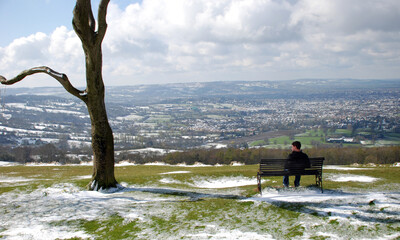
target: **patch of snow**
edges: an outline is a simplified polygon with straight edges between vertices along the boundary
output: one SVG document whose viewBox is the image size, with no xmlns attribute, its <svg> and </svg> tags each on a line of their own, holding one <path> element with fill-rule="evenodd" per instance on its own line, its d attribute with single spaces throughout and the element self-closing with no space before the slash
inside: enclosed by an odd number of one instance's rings
<svg viewBox="0 0 400 240">
<path fill-rule="evenodd" d="M 12 118 L 12 114 L 8 114 L 2 113 L 0 115 L 7 120 L 11 119 Z"/>
<path fill-rule="evenodd" d="M 85 166 L 92 166 L 93 165 L 93 161 L 88 161 L 90 162 L 82 162 L 78 165 Z"/>
<path fill-rule="evenodd" d="M 148 165 L 159 166 L 163 166 L 168 165 L 166 163 L 162 162 L 153 162 L 151 163 L 146 163 L 143 165 Z"/>
<path fill-rule="evenodd" d="M 47 143 L 51 143 L 55 144 L 59 142 L 59 139 L 55 138 L 49 138 L 41 137 L 40 140 Z M 60 135 L 60 133 L 58 133 L 54 132 L 54 134 Z"/>
<path fill-rule="evenodd" d="M 11 183 L 24 182 L 28 182 L 36 180 L 31 178 L 17 177 L 7 177 L 3 175 L 0 175 L 0 183 Z"/>
<path fill-rule="evenodd" d="M 39 166 L 62 166 L 62 164 L 58 162 L 46 163 L 35 162 L 32 162 L 24 164 L 27 166 L 36 166 L 34 167 Z"/>
<path fill-rule="evenodd" d="M 129 115 L 122 117 L 116 117 L 117 120 L 122 121 L 131 121 L 140 120 L 144 117 L 138 115 L 132 114 L 130 115 Z"/>
<path fill-rule="evenodd" d="M 77 230 L 72 232 L 66 227 L 55 227 L 49 228 L 46 224 L 42 224 L 33 222 L 28 225 L 17 226 L 13 228 L 7 230 L 1 233 L 4 236 L 10 236 L 6 239 L 31 239 L 46 240 L 61 239 L 82 238 L 84 239 L 92 237 L 81 230 Z M 12 236 L 17 236 L 15 238 Z"/>
<path fill-rule="evenodd" d="M 182 182 L 178 180 L 170 178 L 163 178 L 159 180 L 161 183 L 170 184 L 181 184 Z"/>
<path fill-rule="evenodd" d="M 327 174 L 327 179 L 331 181 L 340 182 L 365 182 L 365 183 L 369 182 L 374 182 L 379 180 L 379 178 L 377 178 L 366 176 L 357 175 L 345 174 Z"/>
<path fill-rule="evenodd" d="M 252 178 L 240 176 L 236 176 L 238 177 L 229 177 L 211 178 L 199 177 L 193 178 L 193 183 L 189 185 L 199 188 L 208 188 L 212 189 L 225 188 L 237 187 L 251 185 L 256 185 L 257 181 L 256 178 Z"/>
<path fill-rule="evenodd" d="M 188 165 L 185 163 L 180 163 L 175 166 L 185 167 Z"/>
<path fill-rule="evenodd" d="M 115 164 L 116 167 L 127 166 L 133 166 L 138 164 L 127 161 L 120 161 L 119 163 Z"/>
<path fill-rule="evenodd" d="M 293 203 L 300 202 L 310 202 L 315 203 L 324 202 L 331 199 L 341 200 L 349 197 L 350 196 L 340 193 L 330 193 L 332 194 L 324 193 L 323 195 L 319 189 L 314 190 L 302 189 L 283 189 L 267 188 L 262 190 L 262 196 L 248 199 L 249 200 L 253 200 L 269 202 L 289 202 Z M 248 200 L 243 200 L 246 201 Z"/>
<path fill-rule="evenodd" d="M 91 184 L 91 187 L 89 187 L 95 191 L 99 190 L 98 189 L 98 182 L 97 184 L 96 180 L 93 180 Z"/>
<path fill-rule="evenodd" d="M 230 165 L 233 166 L 243 166 L 246 164 L 234 161 L 233 162 L 232 161 Z"/>
<path fill-rule="evenodd" d="M 85 113 L 74 111 L 65 110 L 53 109 L 46 109 L 46 112 L 56 113 L 60 113 L 74 115 L 80 115 L 81 117 L 85 117 L 86 115 Z M 87 117 L 89 117 L 88 115 Z"/>
<path fill-rule="evenodd" d="M 333 165 L 326 165 L 328 166 L 324 166 L 323 169 L 338 170 L 350 171 L 353 170 L 373 170 L 373 168 L 369 168 L 355 167 L 349 167 Z"/>
<path fill-rule="evenodd" d="M 195 162 L 192 166 L 193 167 L 208 167 L 212 165 L 207 165 L 203 163 L 199 162 Z"/>
<path fill-rule="evenodd" d="M 82 179 L 90 179 L 93 177 L 90 175 L 86 175 L 84 176 L 78 176 L 73 178 L 78 180 Z"/>
<path fill-rule="evenodd" d="M 188 234 L 187 236 L 191 239 L 208 239 L 229 240 L 233 239 L 238 240 L 249 240 L 247 239 L 256 240 L 265 240 L 276 239 L 271 236 L 272 235 L 266 234 L 261 234 L 254 232 L 243 232 L 239 230 L 236 229 L 232 230 L 226 229 L 222 229 L 212 225 L 208 225 L 207 227 L 206 225 L 206 231 L 201 233 L 195 234 Z"/>
<path fill-rule="evenodd" d="M 1 130 L 5 132 L 23 133 L 25 133 L 33 135 L 40 135 L 49 134 L 53 133 L 54 135 L 54 132 L 47 132 L 36 130 L 31 130 L 16 128 L 8 127 L 4 126 L 0 126 L 0 130 Z"/>
<path fill-rule="evenodd" d="M 44 126 L 40 125 L 42 126 L 36 125 L 33 127 L 38 130 L 43 130 L 47 127 L 45 126 Z"/>
<path fill-rule="evenodd" d="M 123 151 L 124 152 L 133 153 L 152 153 L 162 155 L 166 154 L 170 152 L 176 152 L 179 150 L 173 150 L 158 148 L 145 148 L 141 149 L 135 149 L 127 151 Z M 117 152 L 119 153 L 122 152 L 122 151 Z"/>
<path fill-rule="evenodd" d="M 34 107 L 26 106 L 26 104 L 24 103 L 9 103 L 5 104 L 7 108 L 18 108 L 22 109 L 35 111 L 44 112 L 44 110 L 43 109 L 38 107 Z"/>
<path fill-rule="evenodd" d="M 0 167 L 12 166 L 19 165 L 19 164 L 14 162 L 0 161 Z"/>
<path fill-rule="evenodd" d="M 215 143 L 209 143 L 205 145 L 202 147 L 209 149 L 207 148 L 211 148 L 218 149 L 227 148 L 227 144 Z"/>
</svg>

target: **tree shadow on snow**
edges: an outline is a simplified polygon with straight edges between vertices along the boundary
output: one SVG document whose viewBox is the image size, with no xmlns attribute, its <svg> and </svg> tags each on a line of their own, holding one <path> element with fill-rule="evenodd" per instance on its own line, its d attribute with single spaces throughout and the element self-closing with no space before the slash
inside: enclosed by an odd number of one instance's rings
<svg viewBox="0 0 400 240">
<path fill-rule="evenodd" d="M 385 202 L 380 199 L 366 193 L 360 193 L 344 192 L 340 190 L 324 190 L 324 193 L 320 193 L 319 189 L 310 187 L 305 188 L 303 187 L 298 189 L 267 189 L 263 191 L 263 196 L 252 198 L 252 200 L 257 200 L 266 202 L 283 209 L 306 214 L 310 214 L 316 216 L 345 218 L 350 220 L 355 219 L 365 222 L 378 223 L 400 223 L 400 212 L 389 209 L 388 205 L 400 205 L 399 192 L 381 193 L 385 195 Z M 388 198 L 391 202 L 387 202 Z"/>
<path fill-rule="evenodd" d="M 211 198 L 230 199 L 239 200 L 246 199 L 246 197 L 241 196 L 237 195 L 225 194 L 203 193 L 192 191 L 181 190 L 177 189 L 155 188 L 138 187 L 134 188 L 130 187 L 127 187 L 122 190 L 124 192 L 142 192 L 158 194 L 162 194 L 175 196 L 188 197 L 190 202 L 191 201 L 199 201 L 204 199 L 205 198 Z"/>
<path fill-rule="evenodd" d="M 377 199 L 367 193 L 345 192 L 341 190 L 333 190 L 325 189 L 323 194 L 318 187 L 309 186 L 307 187 L 301 187 L 297 189 L 274 188 L 270 188 L 263 190 L 263 195 L 254 197 L 246 197 L 238 195 L 230 194 L 206 193 L 176 189 L 143 187 L 124 187 L 117 192 L 140 192 L 185 197 L 189 198 L 183 201 L 201 201 L 206 198 L 239 200 L 262 201 L 283 209 L 310 215 L 324 217 L 337 217 L 351 220 L 354 219 L 365 222 L 378 223 L 400 223 L 400 212 L 390 209 L 389 205 L 400 205 L 400 192 L 380 193 L 385 195 L 385 202 L 381 199 Z M 115 197 L 118 198 L 126 198 L 131 199 L 130 197 Z"/>
</svg>

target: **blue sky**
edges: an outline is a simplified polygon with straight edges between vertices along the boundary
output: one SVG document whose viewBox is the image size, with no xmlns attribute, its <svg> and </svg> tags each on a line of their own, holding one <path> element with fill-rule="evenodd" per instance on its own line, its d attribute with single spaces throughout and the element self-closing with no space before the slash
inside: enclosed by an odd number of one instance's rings
<svg viewBox="0 0 400 240">
<path fill-rule="evenodd" d="M 65 11 L 65 9 L 72 9 L 74 5 L 73 1 L 42 1 L 36 0 L 32 1 L 20 0 L 0 0 L 0 28 L 2 33 L 3 33 L 0 39 L 0 46 L 6 46 L 11 43 L 14 39 L 30 35 L 40 31 L 50 33 L 57 27 L 63 24 L 71 23 L 72 11 Z"/>
<path fill-rule="evenodd" d="M 141 1 L 111 0 L 107 14 L 108 30 L 103 45 L 104 66 L 103 70 L 104 80 L 107 85 L 127 85 L 175 82 L 243 80 L 283 80 L 305 78 L 342 78 L 377 79 L 400 78 L 400 1 L 396 0 L 317 0 L 145 0 Z M 71 0 L 0 0 L 0 75 L 10 78 L 27 68 L 45 65 L 67 74 L 74 85 L 85 86 L 83 54 L 80 43 L 71 26 L 72 12 L 75 2 Z M 57 82 L 46 76 L 35 75 L 18 84 L 19 87 L 34 86 L 58 86 Z M 95 9 L 98 4 L 97 0 L 91 2 Z"/>
</svg>

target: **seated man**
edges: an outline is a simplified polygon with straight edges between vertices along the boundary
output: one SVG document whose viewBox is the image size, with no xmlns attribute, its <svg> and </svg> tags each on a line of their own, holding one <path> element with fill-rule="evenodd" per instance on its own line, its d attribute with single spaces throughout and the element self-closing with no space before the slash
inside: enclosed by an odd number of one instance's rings
<svg viewBox="0 0 400 240">
<path fill-rule="evenodd" d="M 296 171 L 300 171 L 310 167 L 310 161 L 307 155 L 308 154 L 303 153 L 301 149 L 301 143 L 298 141 L 296 141 L 292 143 L 292 153 L 288 155 L 287 161 L 285 165 L 285 170 L 289 171 L 290 172 L 291 170 Z M 295 179 L 294 184 L 297 188 L 300 184 L 301 175 L 295 175 Z M 287 175 L 283 177 L 283 185 L 286 187 L 290 186 L 289 185 L 289 176 Z"/>
</svg>

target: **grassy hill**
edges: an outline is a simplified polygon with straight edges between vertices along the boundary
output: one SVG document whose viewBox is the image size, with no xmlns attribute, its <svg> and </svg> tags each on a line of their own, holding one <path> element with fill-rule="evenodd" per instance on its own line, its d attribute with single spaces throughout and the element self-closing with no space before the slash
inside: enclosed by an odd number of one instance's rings
<svg viewBox="0 0 400 240">
<path fill-rule="evenodd" d="M 227 166 L 181 166 L 159 165 L 135 165 L 121 164 L 116 167 L 116 177 L 124 188 L 109 193 L 84 191 L 90 177 L 91 166 L 65 166 L 53 165 L 27 166 L 21 165 L 0 167 L 0 192 L 1 218 L 0 237 L 7 239 L 195 239 L 346 239 L 356 238 L 373 239 L 379 238 L 394 239 L 400 238 L 400 195 L 398 190 L 400 186 L 400 168 L 388 165 L 372 166 L 327 166 L 324 170 L 324 194 L 314 187 L 314 176 L 303 176 L 301 183 L 302 187 L 285 189 L 281 188 L 282 177 L 264 178 L 262 196 L 256 192 L 256 177 L 257 165 Z"/>
</svg>

